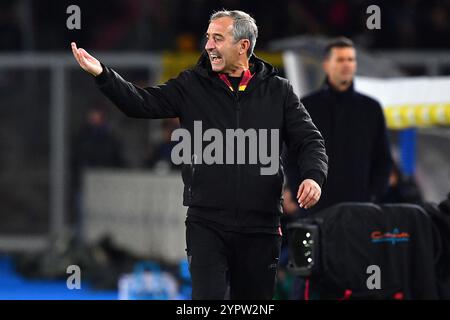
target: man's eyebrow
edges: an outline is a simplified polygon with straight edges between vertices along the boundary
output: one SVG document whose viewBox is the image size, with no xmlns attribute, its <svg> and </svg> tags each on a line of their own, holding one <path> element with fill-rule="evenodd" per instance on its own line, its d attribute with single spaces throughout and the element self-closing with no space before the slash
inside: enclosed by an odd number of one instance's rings
<svg viewBox="0 0 450 320">
<path fill-rule="evenodd" d="M 223 35 L 219 33 L 212 33 L 212 36 L 218 36 L 223 37 Z M 207 32 L 206 31 L 205 36 L 209 36 L 211 35 Z"/>
</svg>

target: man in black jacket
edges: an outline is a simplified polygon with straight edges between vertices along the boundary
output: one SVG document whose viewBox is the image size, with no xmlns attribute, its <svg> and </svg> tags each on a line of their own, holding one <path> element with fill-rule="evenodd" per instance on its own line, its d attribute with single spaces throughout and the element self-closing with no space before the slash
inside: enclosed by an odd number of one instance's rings
<svg viewBox="0 0 450 320">
<path fill-rule="evenodd" d="M 356 51 L 351 40 L 341 37 L 332 41 L 326 46 L 323 66 L 327 77 L 322 88 L 301 99 L 316 125 L 324 138 L 330 165 L 326 184 L 323 188 L 322 196 L 315 208 L 305 211 L 309 213 L 316 212 L 340 202 L 358 202 L 379 201 L 387 190 L 389 175 L 392 163 L 384 115 L 380 104 L 375 100 L 354 90 L 353 81 L 356 70 Z M 294 195 L 296 191 L 295 183 L 302 180 L 295 164 L 297 151 L 293 150 L 286 159 L 286 168 L 289 186 Z"/>
<path fill-rule="evenodd" d="M 184 71 L 177 77 L 162 85 L 142 89 L 124 80 L 118 74 L 72 43 L 73 54 L 82 68 L 93 75 L 101 91 L 120 109 L 128 116 L 139 118 L 162 118 L 179 117 L 182 130 L 177 136 L 188 134 L 194 145 L 193 152 L 184 151 L 183 158 L 182 178 L 185 186 L 183 204 L 189 207 L 186 222 L 186 243 L 193 288 L 193 299 L 223 299 L 229 284 L 231 299 L 271 299 L 273 295 L 276 271 L 280 248 L 281 235 L 279 229 L 281 211 L 283 176 L 282 166 L 277 165 L 274 174 L 265 174 L 265 161 L 254 162 L 255 152 L 250 152 L 246 157 L 234 152 L 234 142 L 227 139 L 225 145 L 222 138 L 233 134 L 237 140 L 248 139 L 250 151 L 254 149 L 256 141 L 252 139 L 252 133 L 259 134 L 259 159 L 263 153 L 262 148 L 276 155 L 275 163 L 279 163 L 280 147 L 285 140 L 297 154 L 297 161 L 302 181 L 298 190 L 298 200 L 302 207 L 311 207 L 318 201 L 327 172 L 327 158 L 322 137 L 287 80 L 277 77 L 275 68 L 253 55 L 257 34 L 257 28 L 254 19 L 242 11 L 222 11 L 212 14 L 206 36 L 207 40 L 204 52 L 194 68 Z M 211 140 L 218 145 L 213 163 L 206 160 L 206 148 L 211 147 L 206 142 Z M 262 133 L 270 132 L 270 144 L 266 143 Z M 214 134 L 214 139 L 205 137 L 208 131 Z M 199 142 L 198 137 L 202 130 L 207 130 Z"/>
</svg>

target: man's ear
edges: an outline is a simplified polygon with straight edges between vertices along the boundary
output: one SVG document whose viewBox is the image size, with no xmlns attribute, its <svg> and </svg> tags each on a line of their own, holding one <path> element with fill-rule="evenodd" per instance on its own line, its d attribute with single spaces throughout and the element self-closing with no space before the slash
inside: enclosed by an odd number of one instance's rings
<svg viewBox="0 0 450 320">
<path fill-rule="evenodd" d="M 242 39 L 240 45 L 240 50 L 244 53 L 248 52 L 250 45 L 250 41 L 247 39 Z"/>
</svg>

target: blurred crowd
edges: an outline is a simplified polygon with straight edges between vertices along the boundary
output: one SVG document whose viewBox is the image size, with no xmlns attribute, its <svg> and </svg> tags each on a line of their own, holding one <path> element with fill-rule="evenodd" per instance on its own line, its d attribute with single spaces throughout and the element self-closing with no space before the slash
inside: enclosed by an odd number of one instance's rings
<svg viewBox="0 0 450 320">
<path fill-rule="evenodd" d="M 266 49 L 272 40 L 301 35 L 321 35 L 328 36 L 345 35 L 355 40 L 358 44 L 371 48 L 409 49 L 414 48 L 438 49 L 449 48 L 450 44 L 447 40 L 450 36 L 450 0 L 408 0 L 392 1 L 344 0 L 324 1 L 285 0 L 269 1 L 245 0 L 112 0 L 107 2 L 82 0 L 75 1 L 37 0 L 3 0 L 0 4 L 0 51 L 35 50 L 39 51 L 66 50 L 70 41 L 75 40 L 83 46 L 96 50 L 175 50 L 188 51 L 201 49 L 203 35 L 210 15 L 213 11 L 224 8 L 245 10 L 254 16 L 260 29 L 258 49 Z M 66 12 L 67 6 L 77 4 L 81 10 L 81 30 L 67 30 L 66 21 L 69 16 Z M 367 30 L 366 22 L 370 14 L 366 13 L 367 6 L 377 4 L 381 10 L 381 30 Z"/>
</svg>

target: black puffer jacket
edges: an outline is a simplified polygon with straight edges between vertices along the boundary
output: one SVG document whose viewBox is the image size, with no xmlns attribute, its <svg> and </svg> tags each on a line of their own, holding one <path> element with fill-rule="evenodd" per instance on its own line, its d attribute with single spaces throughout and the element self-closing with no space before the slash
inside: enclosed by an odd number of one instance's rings
<svg viewBox="0 0 450 320">
<path fill-rule="evenodd" d="M 96 79 L 99 88 L 114 104 L 128 116 L 138 118 L 160 118 L 179 117 L 181 127 L 188 130 L 193 141 L 194 135 L 194 121 L 201 121 L 203 131 L 213 128 L 221 132 L 225 144 L 226 129 L 279 129 L 279 149 L 285 142 L 297 151 L 297 160 L 302 178 L 310 178 L 322 185 L 327 175 L 327 160 L 323 138 L 315 126 L 287 80 L 276 76 L 276 69 L 269 64 L 254 56 L 250 60 L 251 70 L 254 74 L 245 91 L 234 93 L 212 70 L 207 54 L 203 53 L 195 67 L 183 72 L 177 77 L 164 84 L 143 89 L 126 81 L 111 69 L 104 66 L 104 71 Z M 263 166 L 258 158 L 257 164 L 248 164 L 248 143 L 246 149 L 246 164 L 209 164 L 201 163 L 183 165 L 182 176 L 185 187 L 183 204 L 187 206 L 225 210 L 226 214 L 204 217 L 207 219 L 227 225 L 250 227 L 271 227 L 279 225 L 279 218 L 281 211 L 283 172 L 281 162 L 276 174 L 270 175 L 261 175 L 260 170 Z M 194 154 L 194 144 L 192 140 L 191 159 Z M 203 142 L 203 150 L 210 142 Z M 274 150 L 280 156 L 282 150 Z M 226 151 L 224 144 L 224 160 Z"/>
</svg>

